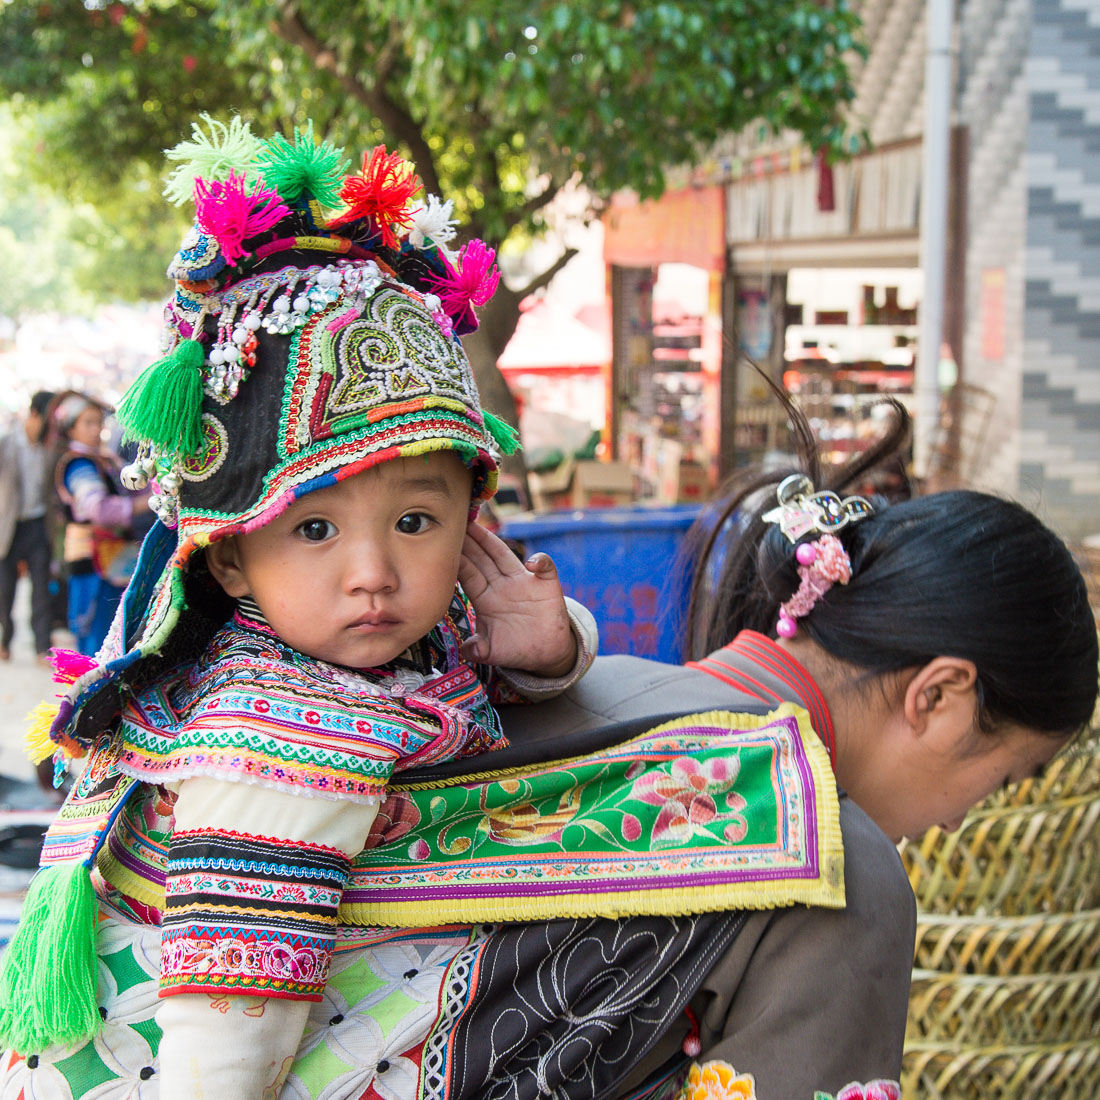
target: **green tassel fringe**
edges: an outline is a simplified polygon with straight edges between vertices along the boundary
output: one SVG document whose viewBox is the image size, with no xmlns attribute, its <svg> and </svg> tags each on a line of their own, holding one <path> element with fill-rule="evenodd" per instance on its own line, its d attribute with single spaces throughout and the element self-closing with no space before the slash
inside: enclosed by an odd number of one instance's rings
<svg viewBox="0 0 1100 1100">
<path fill-rule="evenodd" d="M 281 135 L 271 137 L 257 158 L 257 166 L 265 183 L 274 188 L 285 201 L 296 204 L 304 194 L 312 197 L 324 207 L 331 209 L 340 205 L 340 190 L 351 163 L 343 157 L 343 151 L 324 141 L 319 144 L 314 142 L 312 121 L 305 126 L 295 130 L 293 144 Z"/>
<path fill-rule="evenodd" d="M 205 356 L 202 344 L 192 338 L 180 341 L 169 355 L 147 367 L 131 386 L 119 403 L 116 416 L 125 429 L 127 438 L 151 443 L 164 452 L 184 457 L 197 453 L 202 447 L 201 409 L 203 390 L 202 369 Z"/>
<path fill-rule="evenodd" d="M 51 865 L 39 871 L 31 882 L 18 929 L 0 963 L 0 1046 L 25 1055 L 38 1053 L 51 1046 L 81 1042 L 96 1035 L 102 1023 L 97 1001 L 98 971 L 96 949 L 97 905 L 88 868 L 80 863 Z"/>
<path fill-rule="evenodd" d="M 484 420 L 486 429 L 504 455 L 511 455 L 521 448 L 520 439 L 517 430 L 490 412 L 483 411 Z"/>
</svg>

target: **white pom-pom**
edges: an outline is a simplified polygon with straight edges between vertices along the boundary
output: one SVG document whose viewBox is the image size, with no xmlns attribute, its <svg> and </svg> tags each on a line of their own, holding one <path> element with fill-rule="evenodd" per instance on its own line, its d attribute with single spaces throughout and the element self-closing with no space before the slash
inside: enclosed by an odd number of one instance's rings
<svg viewBox="0 0 1100 1100">
<path fill-rule="evenodd" d="M 409 232 L 408 239 L 413 248 L 422 249 L 428 247 L 427 239 L 447 253 L 446 243 L 454 239 L 457 231 L 453 218 L 453 200 L 443 202 L 438 196 L 428 195 L 423 206 L 411 214 L 412 227 Z"/>
</svg>

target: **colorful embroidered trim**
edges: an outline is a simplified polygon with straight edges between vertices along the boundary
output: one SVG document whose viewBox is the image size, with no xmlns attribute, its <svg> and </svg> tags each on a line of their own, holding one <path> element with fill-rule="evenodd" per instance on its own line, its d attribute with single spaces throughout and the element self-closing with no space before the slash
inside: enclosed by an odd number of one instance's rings
<svg viewBox="0 0 1100 1100">
<path fill-rule="evenodd" d="M 259 782 L 275 788 L 369 801 L 378 798 L 399 761 L 406 767 L 485 748 L 502 741 L 497 727 L 483 728 L 470 711 L 485 695 L 471 672 L 465 677 L 449 679 L 440 699 L 421 691 L 390 698 L 371 683 L 371 678 L 306 658 L 285 647 L 269 629 L 236 620 L 216 635 L 198 665 L 137 695 L 128 703 L 119 722 L 116 766 L 124 773 L 151 783 L 200 775 Z M 467 701 L 462 709 L 445 700 L 448 695 Z M 492 713 L 486 702 L 476 717 Z"/>
<path fill-rule="evenodd" d="M 165 931 L 162 943 L 160 988 L 163 995 L 220 991 L 235 994 L 254 994 L 291 1000 L 318 1001 L 322 999 L 331 956 L 331 939 L 311 940 L 293 936 L 265 936 L 261 933 L 243 934 L 232 928 L 184 926 Z"/>
<path fill-rule="evenodd" d="M 162 988 L 166 994 L 218 988 L 307 1000 L 317 1000 L 322 994 L 335 939 L 336 915 L 349 867 L 348 857 L 330 848 L 213 830 L 176 833 L 172 840 L 168 859 L 162 942 Z"/>
<path fill-rule="evenodd" d="M 90 864 L 99 850 L 112 822 L 119 816 L 138 784 L 137 780 L 122 773 L 118 767 L 118 745 L 110 734 L 103 734 L 92 748 L 88 764 L 77 778 L 63 805 L 46 833 L 40 857 L 41 867 L 76 862 Z"/>
</svg>

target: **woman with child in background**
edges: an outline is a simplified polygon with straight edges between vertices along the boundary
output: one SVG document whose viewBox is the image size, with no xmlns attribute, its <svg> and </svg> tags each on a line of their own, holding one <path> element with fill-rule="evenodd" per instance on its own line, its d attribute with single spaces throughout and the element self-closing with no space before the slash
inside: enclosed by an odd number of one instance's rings
<svg viewBox="0 0 1100 1100">
<path fill-rule="evenodd" d="M 80 653 L 92 657 L 101 647 L 135 563 L 141 537 L 153 520 L 146 507 L 148 491 L 128 491 L 118 480 L 123 461 L 102 443 L 106 407 L 92 398 L 74 391 L 59 393 L 49 408 L 48 421 L 57 455 L 54 478 L 63 524 L 63 559 L 68 588 L 68 624 Z"/>
</svg>

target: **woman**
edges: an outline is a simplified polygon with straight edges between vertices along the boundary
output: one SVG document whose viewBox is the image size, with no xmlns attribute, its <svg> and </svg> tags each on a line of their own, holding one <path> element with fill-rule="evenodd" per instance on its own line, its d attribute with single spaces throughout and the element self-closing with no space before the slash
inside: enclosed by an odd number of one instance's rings
<svg viewBox="0 0 1100 1100">
<path fill-rule="evenodd" d="M 128 580 L 136 555 L 135 519 L 141 520 L 147 493 L 129 493 L 118 481 L 121 462 L 101 445 L 105 411 L 99 403 L 77 392 L 60 393 L 51 406 L 50 424 L 61 453 L 55 468 L 55 482 L 65 521 L 63 558 L 68 579 L 68 621 L 80 653 L 92 657 L 102 645 Z"/>
<path fill-rule="evenodd" d="M 915 925 L 914 901 L 892 841 L 935 825 L 955 826 L 970 806 L 999 786 L 1038 771 L 1090 718 L 1097 694 L 1097 642 L 1083 580 L 1063 544 L 1023 508 L 980 493 L 948 493 L 869 511 L 853 500 L 823 498 L 824 513 L 788 482 L 777 508 L 775 474 L 735 543 L 723 546 L 724 521 L 706 528 L 703 543 L 693 619 L 703 657 L 682 668 L 621 656 L 598 659 L 583 682 L 552 703 L 503 709 L 511 746 L 492 755 L 492 775 L 460 779 L 468 760 L 408 774 L 381 810 L 364 854 L 410 851 L 406 868 L 387 856 L 396 875 L 415 865 L 433 829 L 462 857 L 451 794 L 459 793 L 477 821 L 472 835 L 493 835 L 513 868 L 522 867 L 533 844 L 584 824 L 571 787 L 550 809 L 514 794 L 551 759 L 550 774 L 574 771 L 603 752 L 655 759 L 653 742 L 636 737 L 678 715 L 734 710 L 749 739 L 752 715 L 804 715 L 844 791 L 835 812 L 843 851 L 844 905 L 758 903 L 741 911 L 594 917 L 363 931 L 337 950 L 324 1001 L 314 1006 L 294 1066 L 271 1067 L 279 1096 L 313 1097 L 322 1080 L 346 1097 L 676 1097 L 798 1098 L 899 1074 Z M 78 1081 L 132 1080 L 143 1096 L 156 1096 L 155 981 L 140 976 L 156 964 L 157 937 L 119 920 L 101 925 L 103 1033 L 83 1048 L 4 1059 L 9 1095 L 84 1096 Z M 739 783 L 714 783 L 714 772 L 676 771 L 676 761 L 647 792 L 664 799 L 665 840 L 725 815 Z M 850 559 L 850 575 L 794 599 L 815 567 L 796 545 L 821 544 L 822 515 Z M 228 996 L 210 1003 L 213 1011 L 261 1014 L 263 1000 Z M 896 436 L 832 483 L 840 489 L 898 441 Z M 722 515 L 748 514 L 745 493 L 730 496 Z M 806 522 L 807 511 L 819 523 L 794 542 L 783 532 Z M 128 856 L 122 845 L 106 865 L 119 875 Z M 781 617 L 795 622 L 794 636 L 774 638 Z M 736 750 L 744 771 L 753 766 L 747 743 Z M 389 1012 L 393 1026 L 380 1032 L 373 1022 Z"/>
<path fill-rule="evenodd" d="M 696 659 L 679 669 L 624 656 L 599 658 L 585 681 L 551 704 L 504 715 L 507 735 L 536 753 L 539 737 L 552 738 L 555 756 L 603 724 L 694 708 L 770 709 L 786 700 L 801 702 L 830 753 L 840 788 L 847 906 L 841 911 L 799 907 L 754 913 L 700 983 L 690 1002 L 701 1024 L 699 1061 L 717 1060 L 754 1077 L 758 1097 L 810 1097 L 815 1088 L 839 1089 L 847 1081 L 898 1077 L 913 946 L 913 899 L 892 842 L 935 826 L 956 829 L 970 807 L 1000 786 L 1034 774 L 1089 721 L 1097 699 L 1097 639 L 1084 581 L 1065 545 L 1023 507 L 982 493 L 948 492 L 885 507 L 832 529 L 851 562 L 848 582 L 813 585 L 812 567 L 798 560 L 798 545 L 821 537 L 814 529 L 792 541 L 783 531 L 800 523 L 797 476 L 841 493 L 901 443 L 909 420 L 901 407 L 891 436 L 849 468 L 823 478 L 805 420 L 787 404 L 802 441 L 802 466 L 741 482 L 695 535 L 697 561 L 689 624 Z M 636 1069 L 627 1084 L 645 1081 L 676 1048 L 680 1035 L 672 1028 Z"/>
</svg>

